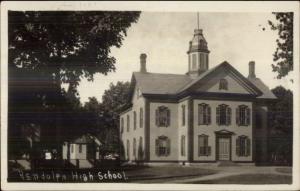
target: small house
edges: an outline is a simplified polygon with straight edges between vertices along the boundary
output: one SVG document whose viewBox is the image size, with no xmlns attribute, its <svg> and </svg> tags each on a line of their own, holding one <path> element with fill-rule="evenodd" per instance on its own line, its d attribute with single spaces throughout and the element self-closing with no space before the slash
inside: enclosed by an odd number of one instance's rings
<svg viewBox="0 0 300 191">
<path fill-rule="evenodd" d="M 102 145 L 101 141 L 96 137 L 88 134 L 87 134 L 76 138 L 68 142 L 64 142 L 63 147 L 63 159 L 69 161 L 69 162 L 77 167 L 82 168 L 92 168 L 97 159 L 98 161 L 100 158 L 100 148 Z"/>
</svg>

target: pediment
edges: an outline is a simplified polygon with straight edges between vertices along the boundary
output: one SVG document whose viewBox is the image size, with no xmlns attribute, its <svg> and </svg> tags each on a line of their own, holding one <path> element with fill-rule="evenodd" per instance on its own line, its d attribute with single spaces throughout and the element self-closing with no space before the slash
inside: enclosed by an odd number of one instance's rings
<svg viewBox="0 0 300 191">
<path fill-rule="evenodd" d="M 226 135 L 232 135 L 236 133 L 223 129 L 222 130 L 216 131 L 215 130 L 215 134 Z"/>
<path fill-rule="evenodd" d="M 189 90 L 195 93 L 212 93 L 231 94 L 248 95 L 257 96 L 261 94 L 261 91 L 256 87 L 246 78 L 235 69 L 229 64 L 225 62 L 226 63 L 223 63 L 193 84 L 192 88 L 191 86 Z M 225 81 L 226 83 L 226 88 L 222 88 L 220 84 L 224 82 Z"/>
<path fill-rule="evenodd" d="M 224 93 L 247 94 L 252 94 L 251 91 L 241 83 L 239 79 L 236 78 L 228 72 L 221 72 L 214 75 L 214 76 L 209 79 L 206 80 L 205 83 L 201 83 L 198 87 L 196 85 L 195 91 L 198 92 L 220 93 Z M 226 83 L 226 89 L 220 87 L 222 82 L 224 84 L 225 81 Z"/>
</svg>

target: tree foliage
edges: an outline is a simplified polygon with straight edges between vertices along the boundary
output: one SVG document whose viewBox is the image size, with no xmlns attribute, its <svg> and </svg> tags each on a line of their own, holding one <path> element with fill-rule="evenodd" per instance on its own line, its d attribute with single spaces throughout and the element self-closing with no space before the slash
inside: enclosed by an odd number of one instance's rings
<svg viewBox="0 0 300 191">
<path fill-rule="evenodd" d="M 276 18 L 277 22 L 268 21 L 269 24 L 271 28 L 271 30 L 274 30 L 278 32 L 278 39 L 276 40 L 277 46 L 275 53 L 273 55 L 273 60 L 276 64 L 272 64 L 273 71 L 278 73 L 277 78 L 281 78 L 287 75 L 288 75 L 289 72 L 293 70 L 293 16 L 294 16 L 293 12 L 276 12 L 272 14 L 274 14 Z"/>
<path fill-rule="evenodd" d="M 271 161 L 276 163 L 279 162 L 282 164 L 287 164 L 292 165 L 293 141 L 293 95 L 292 91 L 288 90 L 281 86 L 279 86 L 271 90 L 277 96 L 278 100 L 270 107 L 271 113 L 270 120 L 269 118 L 270 123 L 269 142 L 270 143 L 269 148 L 269 154 Z"/>
<path fill-rule="evenodd" d="M 43 142 L 49 137 L 49 142 L 54 142 L 53 137 L 62 136 L 79 133 L 83 127 L 81 114 L 82 108 L 78 99 L 77 87 L 82 77 L 92 81 L 94 74 L 99 73 L 106 74 L 115 70 L 116 59 L 110 55 L 110 50 L 113 46 L 120 47 L 129 27 L 139 19 L 140 12 L 88 11 L 8 11 L 8 46 L 9 94 L 8 107 L 9 119 L 8 123 L 9 127 L 9 141 L 13 148 L 19 149 L 18 143 L 22 137 L 21 128 L 29 125 L 43 128 L 40 136 L 44 135 Z M 66 91 L 62 88 L 62 84 L 67 84 L 68 90 Z"/>
<path fill-rule="evenodd" d="M 121 111 L 122 107 L 128 103 L 129 96 L 130 84 L 129 82 L 117 82 L 115 85 L 111 83 L 109 89 L 105 91 L 102 97 L 102 101 L 101 106 L 103 108 L 105 115 L 106 113 L 105 120 L 106 124 L 104 125 L 108 130 L 106 137 L 106 139 L 107 145 L 111 145 L 111 148 L 108 148 L 108 150 L 117 150 L 118 152 L 119 146 L 119 122 L 119 114 Z"/>
<path fill-rule="evenodd" d="M 271 127 L 273 128 L 273 133 L 280 133 L 288 136 L 292 136 L 293 130 L 293 95 L 292 91 L 288 90 L 281 86 L 279 86 L 273 89 L 272 88 L 272 92 L 277 96 L 278 100 L 276 103 L 271 106 L 272 116 L 271 123 L 272 123 Z"/>
<path fill-rule="evenodd" d="M 109 152 L 119 152 L 119 114 L 120 110 L 123 105 L 128 103 L 128 99 L 130 83 L 128 82 L 117 82 L 115 85 L 111 82 L 109 89 L 105 90 L 105 91 L 102 97 L 102 101 L 100 104 L 95 97 L 89 98 L 89 101 L 85 103 L 84 108 L 86 115 L 86 126 L 90 127 L 90 132 L 95 135 L 100 137 L 100 138 L 105 144 L 105 150 Z"/>
</svg>

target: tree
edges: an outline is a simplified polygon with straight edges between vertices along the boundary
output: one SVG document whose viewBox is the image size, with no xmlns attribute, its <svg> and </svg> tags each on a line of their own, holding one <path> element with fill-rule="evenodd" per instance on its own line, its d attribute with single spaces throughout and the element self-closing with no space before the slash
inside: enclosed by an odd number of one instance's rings
<svg viewBox="0 0 300 191">
<path fill-rule="evenodd" d="M 111 147 L 106 149 L 113 151 L 119 151 L 119 118 L 119 114 L 121 111 L 122 107 L 128 103 L 130 87 L 130 83 L 128 82 L 117 82 L 115 85 L 111 83 L 109 89 L 105 91 L 102 97 L 102 101 L 100 105 L 101 109 L 103 112 L 102 119 L 103 123 L 102 126 L 103 126 L 105 130 L 103 136 L 104 139 L 107 145 Z"/>
<path fill-rule="evenodd" d="M 86 78 L 93 81 L 93 75 L 97 73 L 106 74 L 115 70 L 115 58 L 109 55 L 111 46 L 120 47 L 129 27 L 138 20 L 140 13 L 136 12 L 85 11 L 24 11 L 8 11 L 8 43 L 9 97 L 8 104 L 9 122 L 9 151 L 13 152 L 18 150 L 18 144 L 21 134 L 20 127 L 32 124 L 43 127 L 41 134 L 50 139 L 49 142 L 54 142 L 52 137 L 57 137 L 58 142 L 62 140 L 57 136 L 64 132 L 70 131 L 62 128 L 70 128 L 70 123 L 77 115 L 74 114 L 74 105 L 80 106 L 76 100 L 78 98 L 77 87 L 81 78 Z M 62 89 L 62 84 L 67 84 L 69 87 L 67 92 Z"/>
<path fill-rule="evenodd" d="M 273 72 L 277 72 L 278 73 L 277 78 L 281 78 L 287 75 L 288 75 L 289 72 L 293 70 L 293 16 L 294 16 L 293 12 L 276 12 L 272 14 L 274 14 L 276 18 L 277 22 L 268 21 L 269 25 L 271 26 L 271 30 L 275 30 L 278 31 L 278 39 L 276 40 L 277 46 L 275 53 L 273 55 L 273 61 L 277 63 L 276 64 L 272 64 Z"/>
<path fill-rule="evenodd" d="M 272 104 L 270 108 L 271 112 L 270 120 L 270 126 L 271 128 L 269 134 L 271 139 L 270 146 L 270 152 L 274 157 L 278 158 L 275 160 L 282 162 L 289 163 L 287 164 L 292 164 L 293 140 L 293 95 L 292 91 L 288 90 L 281 86 L 279 86 L 271 90 L 277 96 L 278 100 L 276 103 Z"/>
<path fill-rule="evenodd" d="M 276 103 L 271 106 L 272 116 L 272 123 L 271 127 L 274 129 L 273 133 L 279 133 L 284 134 L 288 136 L 292 136 L 293 130 L 293 95 L 292 91 L 288 90 L 281 86 L 279 86 L 271 90 L 278 99 Z"/>
</svg>

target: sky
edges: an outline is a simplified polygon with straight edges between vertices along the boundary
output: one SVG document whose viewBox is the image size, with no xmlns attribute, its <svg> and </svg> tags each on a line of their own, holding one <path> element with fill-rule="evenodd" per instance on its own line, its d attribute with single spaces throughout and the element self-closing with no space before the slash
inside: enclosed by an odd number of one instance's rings
<svg viewBox="0 0 300 191">
<path fill-rule="evenodd" d="M 148 72 L 163 73 L 185 74 L 187 72 L 188 62 L 187 52 L 190 40 L 192 39 L 194 31 L 197 27 L 197 12 L 142 12 L 137 23 L 134 23 L 128 30 L 122 46 L 120 48 L 112 47 L 110 54 L 116 58 L 116 71 L 106 75 L 100 74 L 94 75 L 94 82 L 89 82 L 83 78 L 78 88 L 81 103 L 88 101 L 88 97 L 95 97 L 100 101 L 105 90 L 109 88 L 109 84 L 121 81 L 131 81 L 132 72 L 139 71 L 140 67 L 139 57 L 141 53 L 147 53 L 147 62 L 146 66 Z M 199 12 L 199 25 L 207 42 L 210 51 L 209 58 L 209 69 L 225 61 L 228 62 L 242 74 L 248 77 L 248 65 L 249 61 L 255 61 L 256 65 L 256 76 L 262 80 L 269 88 L 273 88 L 279 85 L 289 88 L 293 84 L 288 80 L 292 78 L 293 73 L 281 80 L 276 79 L 276 73 L 272 72 L 273 54 L 276 49 L 277 32 L 271 30 L 267 23 L 268 20 L 274 20 L 274 16 L 270 13 L 215 13 L 211 12 L 207 13 Z"/>
</svg>

